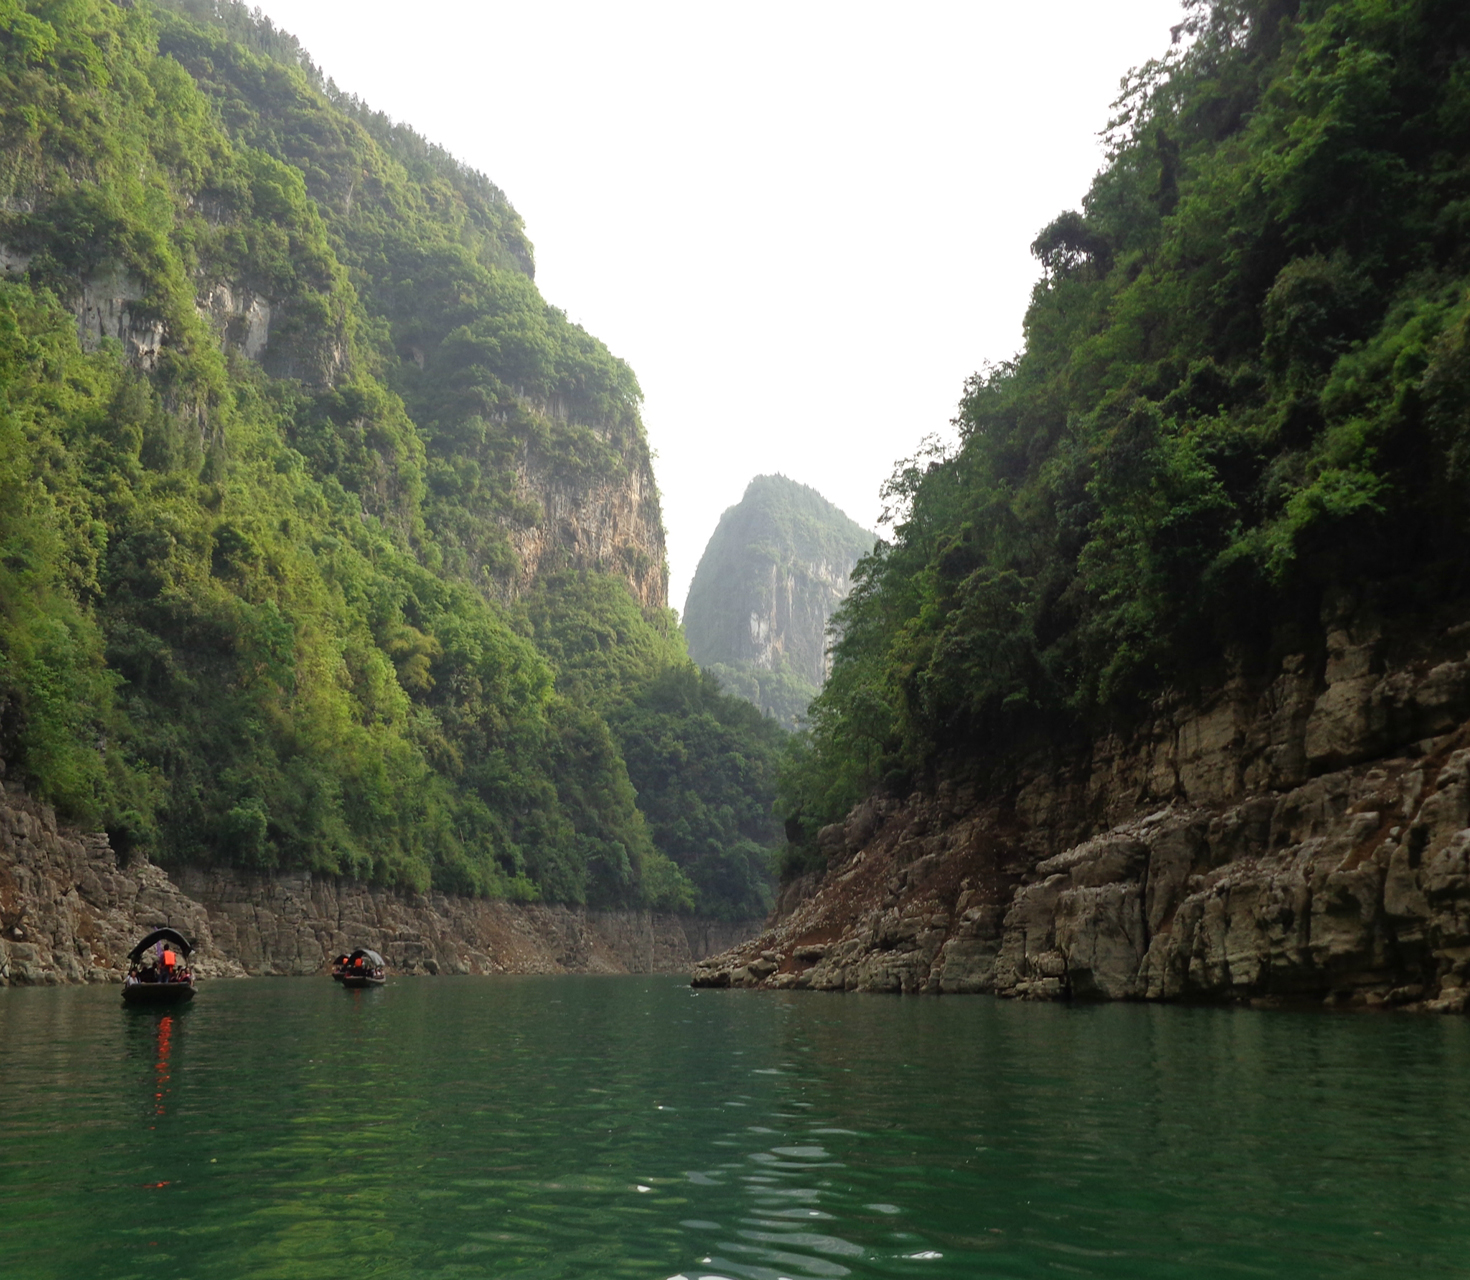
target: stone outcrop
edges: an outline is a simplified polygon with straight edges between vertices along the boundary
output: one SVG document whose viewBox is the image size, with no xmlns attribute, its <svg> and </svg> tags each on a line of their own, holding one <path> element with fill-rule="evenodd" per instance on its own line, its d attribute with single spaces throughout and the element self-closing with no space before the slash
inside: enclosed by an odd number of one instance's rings
<svg viewBox="0 0 1470 1280">
<path fill-rule="evenodd" d="M 221 282 L 205 288 L 195 300 L 196 313 L 214 329 L 224 350 L 238 352 L 263 366 L 273 377 L 298 379 L 312 387 L 334 386 L 347 372 L 347 340 L 340 327 L 294 323 L 288 303 L 271 301 L 240 284 Z M 79 341 L 84 350 L 96 351 L 106 339 L 116 340 L 132 366 L 153 373 L 169 336 L 141 280 L 114 266 L 77 279 L 68 302 L 76 318 Z M 30 266 L 31 254 L 0 243 L 0 276 L 23 276 Z"/>
<path fill-rule="evenodd" d="M 1274 671 L 1253 678 L 1237 675 L 1209 701 L 1162 700 L 1149 723 L 1126 737 L 1105 738 L 1069 767 L 1022 774 L 1001 795 L 950 783 L 904 801 L 870 800 L 820 836 L 828 867 L 812 884 L 789 888 L 774 922 L 760 938 L 696 968 L 695 984 L 887 991 L 984 992 L 1023 998 L 1297 1001 L 1464 1012 L 1470 988 L 1470 625 L 1452 626 L 1393 653 L 1374 619 L 1339 608 L 1315 653 L 1285 654 Z"/>
<path fill-rule="evenodd" d="M 162 924 L 172 924 L 192 939 L 207 936 L 207 913 L 201 905 L 188 898 L 160 869 L 142 860 L 121 868 L 105 836 L 69 831 L 58 826 L 51 808 L 32 801 L 8 786 L 0 797 L 0 984 L 122 980 L 127 952 L 141 934 Z M 243 969 L 205 945 L 198 956 L 199 975 L 209 977 L 243 974 Z"/>
<path fill-rule="evenodd" d="M 83 278 L 73 303 L 77 319 L 79 339 L 84 350 L 96 350 L 107 337 L 119 342 L 128 359 L 136 366 L 150 372 L 156 369 L 160 350 L 165 340 L 164 326 L 147 305 L 143 287 L 120 270 Z"/>
<path fill-rule="evenodd" d="M 273 308 L 270 302 L 246 289 L 220 282 L 197 298 L 196 306 L 201 317 L 207 320 L 219 336 L 223 349 L 237 351 L 250 360 L 262 361 L 270 338 Z"/>
<path fill-rule="evenodd" d="M 194 965 L 202 978 L 324 972 L 332 955 L 359 945 L 380 950 L 395 972 L 411 974 L 606 972 L 674 972 L 757 931 L 759 922 L 723 923 L 634 910 L 597 912 L 559 905 L 516 904 L 435 894 L 419 895 L 305 872 L 252 876 L 225 869 L 188 869 L 171 874 L 139 858 L 121 867 L 105 836 L 79 833 L 58 826 L 52 811 L 9 788 L 0 790 L 0 985 L 121 981 L 129 948 L 145 931 L 166 923 L 180 929 L 196 946 Z"/>
<path fill-rule="evenodd" d="M 529 588 L 539 577 L 564 569 L 596 570 L 624 578 L 642 607 L 661 609 L 667 606 L 667 560 L 661 508 L 651 462 L 641 438 L 621 443 L 622 467 L 577 478 L 533 448 L 523 447 L 515 467 L 516 492 L 528 518 L 507 521 L 506 528 L 520 568 L 510 587 L 513 595 Z M 564 406 L 554 402 L 537 406 L 549 416 L 565 416 Z M 613 449 L 620 445 L 610 437 L 603 442 Z"/>
</svg>

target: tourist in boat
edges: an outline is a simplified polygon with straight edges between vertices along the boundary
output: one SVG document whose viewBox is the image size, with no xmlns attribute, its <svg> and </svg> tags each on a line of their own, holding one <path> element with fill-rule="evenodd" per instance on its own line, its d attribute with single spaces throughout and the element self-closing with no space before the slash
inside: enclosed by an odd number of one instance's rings
<svg viewBox="0 0 1470 1280">
<path fill-rule="evenodd" d="M 174 929 L 165 927 L 149 933 L 134 946 L 128 957 L 130 965 L 123 987 L 123 1000 L 129 1003 L 165 1003 L 182 1002 L 194 996 L 194 976 L 186 961 L 193 948 L 186 938 Z"/>
<path fill-rule="evenodd" d="M 345 958 L 341 980 L 344 986 L 359 987 L 383 985 L 386 979 L 386 963 L 380 954 L 368 948 L 358 948 Z"/>
</svg>

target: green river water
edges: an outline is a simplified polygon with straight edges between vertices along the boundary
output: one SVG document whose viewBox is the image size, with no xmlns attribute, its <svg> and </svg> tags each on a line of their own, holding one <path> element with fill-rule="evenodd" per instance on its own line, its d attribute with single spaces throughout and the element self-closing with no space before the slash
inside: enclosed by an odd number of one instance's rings
<svg viewBox="0 0 1470 1280">
<path fill-rule="evenodd" d="M 1454 1019 L 1128 1006 L 1027 1005 L 988 1000 L 691 990 L 675 977 L 397 979 L 381 990 L 349 993 L 324 979 L 213 982 L 175 1016 L 123 1009 L 116 988 L 0 989 L 0 1275 L 7 1280 L 183 1280 L 515 1277 L 774 1280 L 778 1277 L 1329 1277 L 1470 1276 L 1470 1022 Z"/>
</svg>

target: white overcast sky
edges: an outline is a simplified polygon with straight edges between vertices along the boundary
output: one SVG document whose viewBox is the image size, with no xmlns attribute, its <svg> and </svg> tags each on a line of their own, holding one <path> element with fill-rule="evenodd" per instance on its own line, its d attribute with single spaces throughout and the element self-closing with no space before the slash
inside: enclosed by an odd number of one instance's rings
<svg viewBox="0 0 1470 1280">
<path fill-rule="evenodd" d="M 1027 245 L 1060 210 L 1077 207 L 1102 159 L 1098 136 L 1127 69 L 1166 51 L 1180 0 L 981 0 L 896 4 L 803 0 L 706 3 L 420 0 L 262 0 L 268 17 L 297 36 L 336 84 L 449 150 L 501 186 L 527 223 L 542 293 L 631 364 L 640 380 L 668 535 L 671 604 L 682 609 L 689 581 L 717 520 L 756 474 L 779 472 L 814 487 L 868 528 L 876 528 L 880 484 L 928 433 L 945 432 L 968 374 L 1017 352 L 1028 294 L 1039 273 Z"/>
</svg>

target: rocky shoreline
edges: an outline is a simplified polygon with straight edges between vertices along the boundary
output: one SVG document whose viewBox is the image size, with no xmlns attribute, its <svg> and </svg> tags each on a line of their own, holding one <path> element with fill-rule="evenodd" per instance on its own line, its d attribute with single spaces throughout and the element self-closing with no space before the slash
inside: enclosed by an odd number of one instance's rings
<svg viewBox="0 0 1470 1280">
<path fill-rule="evenodd" d="M 122 981 L 126 952 L 141 933 L 165 923 L 180 929 L 196 944 L 195 970 L 203 978 L 304 974 L 324 972 L 331 955 L 358 945 L 381 951 L 395 972 L 408 974 L 525 973 L 673 973 L 760 930 L 760 921 L 728 923 L 635 910 L 597 912 L 558 904 L 522 904 L 402 891 L 304 872 L 250 875 L 222 867 L 166 870 L 139 858 L 121 866 L 105 835 L 82 833 L 58 825 L 53 811 L 9 787 L 0 787 L 0 986 Z"/>
<path fill-rule="evenodd" d="M 1398 652 L 1373 616 L 1344 606 L 1328 620 L 1316 651 L 1282 654 L 1274 670 L 1254 679 L 1237 675 L 1209 701 L 1161 700 L 1151 721 L 1126 739 L 1106 738 L 1067 768 L 1023 773 L 1001 796 L 952 782 L 903 801 L 872 799 L 820 835 L 826 870 L 786 890 L 773 922 L 761 936 L 695 967 L 694 985 L 938 993 L 981 992 L 1022 999 L 1124 999 L 1299 1003 L 1465 1013 L 1470 990 L 1470 624 L 1450 625 Z"/>
</svg>

